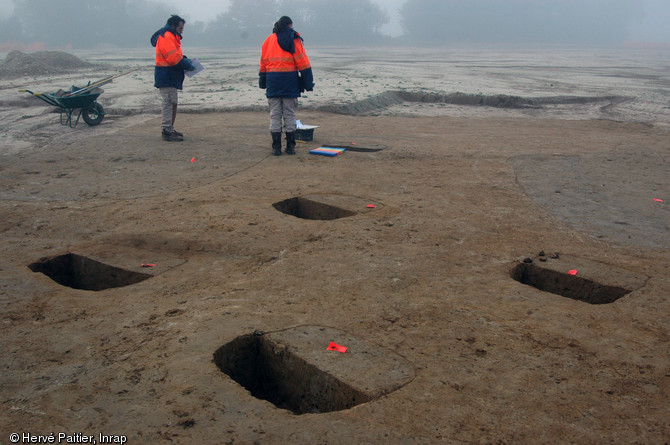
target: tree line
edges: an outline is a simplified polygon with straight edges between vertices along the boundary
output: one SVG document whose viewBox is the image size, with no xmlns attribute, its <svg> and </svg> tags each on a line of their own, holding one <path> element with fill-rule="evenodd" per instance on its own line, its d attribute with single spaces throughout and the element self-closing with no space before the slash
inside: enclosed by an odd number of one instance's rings
<svg viewBox="0 0 670 445">
<path fill-rule="evenodd" d="M 399 11 L 403 34 L 393 39 L 380 31 L 389 21 L 388 13 L 377 4 L 369 0 L 232 0 L 229 9 L 205 21 L 188 21 L 188 17 L 176 7 L 171 7 L 158 0 L 14 0 L 13 13 L 0 21 L 0 43 L 11 41 L 27 43 L 44 42 L 46 48 L 64 48 L 85 49 L 108 45 L 124 48 L 147 46 L 151 34 L 164 24 L 171 14 L 176 13 L 187 19 L 184 43 L 191 46 L 226 47 L 257 46 L 271 33 L 274 22 L 282 15 L 292 16 L 296 29 L 305 37 L 307 44 L 328 45 L 442 45 L 466 43 L 553 43 L 616 44 L 626 39 L 628 26 L 639 11 L 636 0 L 617 0 L 615 8 L 609 0 L 407 0 Z"/>
<path fill-rule="evenodd" d="M 629 36 L 630 27 L 643 15 L 640 0 L 428 0 L 408 0 L 401 9 L 400 14 L 405 33 L 414 41 L 440 43 L 533 43 L 607 45 L 619 44 Z"/>
<path fill-rule="evenodd" d="M 0 20 L 0 43 L 11 41 L 26 43 L 44 42 L 47 47 L 69 47 L 77 49 L 95 48 L 101 45 L 110 45 L 122 48 L 146 46 L 154 31 L 164 25 L 170 15 L 177 14 L 187 19 L 184 40 L 190 46 L 228 47 L 257 46 L 272 32 L 273 25 L 282 14 L 293 17 L 297 30 L 309 38 L 312 44 L 344 44 L 348 45 L 380 43 L 386 37 L 378 30 L 389 20 L 387 14 L 377 5 L 368 0 L 233 0 L 226 12 L 214 16 L 206 22 L 188 21 L 188 15 L 180 11 L 179 6 L 171 7 L 162 2 L 151 0 L 14 0 L 14 8 L 11 16 Z"/>
</svg>

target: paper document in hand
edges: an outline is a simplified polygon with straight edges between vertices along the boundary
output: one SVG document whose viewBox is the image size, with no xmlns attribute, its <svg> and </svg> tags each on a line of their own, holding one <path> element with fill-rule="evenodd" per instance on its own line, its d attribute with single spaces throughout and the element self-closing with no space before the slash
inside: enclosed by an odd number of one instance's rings
<svg viewBox="0 0 670 445">
<path fill-rule="evenodd" d="M 201 72 L 205 69 L 204 67 L 199 61 L 196 57 L 191 60 L 194 66 L 195 66 L 195 70 L 191 71 L 184 71 L 184 72 L 188 77 L 192 77 Z"/>
</svg>

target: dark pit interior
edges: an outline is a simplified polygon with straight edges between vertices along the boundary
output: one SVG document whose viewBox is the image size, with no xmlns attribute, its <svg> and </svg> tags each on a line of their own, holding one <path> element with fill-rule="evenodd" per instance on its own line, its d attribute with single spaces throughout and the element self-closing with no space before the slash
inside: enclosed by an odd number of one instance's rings
<svg viewBox="0 0 670 445">
<path fill-rule="evenodd" d="M 332 220 L 352 216 L 356 214 L 355 212 L 327 204 L 300 197 L 294 197 L 273 204 L 273 207 L 285 214 L 297 217 L 302 219 L 317 220 Z"/>
<path fill-rule="evenodd" d="M 28 266 L 33 272 L 42 273 L 61 285 L 77 289 L 95 291 L 126 286 L 140 282 L 151 277 L 152 275 L 126 270 L 108 265 L 77 254 L 69 253 L 51 258 L 43 259 Z"/>
<path fill-rule="evenodd" d="M 613 302 L 631 292 L 631 290 L 620 287 L 602 284 L 585 278 L 540 267 L 532 263 L 520 263 L 511 271 L 511 277 L 517 281 L 544 291 L 592 304 L 608 304 Z"/>
<path fill-rule="evenodd" d="M 287 348 L 275 344 L 260 334 L 250 334 L 237 338 L 218 349 L 214 354 L 214 360 L 219 369 L 249 391 L 254 397 L 271 402 L 279 408 L 289 410 L 297 414 L 330 412 L 347 409 L 370 400 L 369 396 L 326 373 L 293 354 Z"/>
</svg>

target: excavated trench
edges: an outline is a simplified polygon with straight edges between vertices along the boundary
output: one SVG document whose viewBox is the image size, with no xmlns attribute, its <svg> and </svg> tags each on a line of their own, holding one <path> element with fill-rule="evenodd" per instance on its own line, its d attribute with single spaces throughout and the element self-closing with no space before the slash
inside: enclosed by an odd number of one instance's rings
<svg viewBox="0 0 670 445">
<path fill-rule="evenodd" d="M 274 208 L 282 213 L 302 219 L 315 220 L 333 220 L 348 217 L 357 214 L 352 211 L 336 206 L 301 197 L 294 197 L 273 204 Z"/>
<path fill-rule="evenodd" d="M 528 258 L 511 269 L 510 274 L 511 278 L 521 283 L 539 290 L 572 299 L 596 305 L 613 303 L 623 297 L 641 288 L 646 284 L 648 277 L 638 273 L 595 261 L 556 253 L 551 256 L 545 256 L 543 252 L 534 258 Z"/>
<path fill-rule="evenodd" d="M 279 408 L 289 410 L 297 414 L 330 412 L 347 409 L 370 400 L 368 395 L 335 378 L 287 350 L 278 351 L 276 345 L 261 335 L 250 334 L 240 337 L 218 349 L 214 355 L 215 362 L 219 368 L 258 399 L 267 400 Z"/>
<path fill-rule="evenodd" d="M 591 304 L 609 304 L 628 294 L 631 290 L 618 286 L 613 286 L 597 282 L 593 280 L 571 275 L 568 273 L 551 270 L 539 267 L 533 264 L 521 263 L 511 271 L 511 275 L 513 279 L 519 282 L 536 288 L 536 289 L 573 299 L 582 301 Z"/>
<path fill-rule="evenodd" d="M 54 257 L 42 259 L 27 266 L 33 271 L 42 273 L 59 284 L 68 287 L 81 290 L 100 291 L 105 289 L 122 287 L 138 283 L 152 277 L 152 275 L 127 270 L 113 266 L 73 253 L 68 253 Z"/>
<path fill-rule="evenodd" d="M 353 336 L 337 329 L 323 326 L 299 326 L 266 333 L 258 331 L 237 337 L 214 351 L 214 362 L 218 369 L 256 398 L 270 402 L 278 408 L 291 411 L 296 414 L 323 413 L 349 409 L 357 405 L 375 400 L 400 388 L 412 381 L 415 375 L 414 366 L 404 358 L 393 351 Z"/>
</svg>

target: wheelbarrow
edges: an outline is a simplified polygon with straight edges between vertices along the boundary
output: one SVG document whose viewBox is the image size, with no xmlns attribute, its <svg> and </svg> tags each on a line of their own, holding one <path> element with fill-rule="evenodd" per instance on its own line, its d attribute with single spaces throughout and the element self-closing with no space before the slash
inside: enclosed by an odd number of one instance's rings
<svg viewBox="0 0 670 445">
<path fill-rule="evenodd" d="M 89 82 L 87 86 L 83 87 L 78 87 L 74 86 L 68 91 L 59 90 L 54 93 L 35 93 L 27 89 L 20 89 L 19 92 L 26 92 L 49 104 L 58 108 L 60 112 L 60 123 L 75 128 L 81 117 L 89 126 L 94 126 L 101 123 L 105 115 L 104 108 L 97 102 L 97 98 L 104 92 L 100 87 L 108 83 L 112 82 L 113 79 L 140 69 L 140 67 L 132 70 L 105 78 L 93 83 Z"/>
<path fill-rule="evenodd" d="M 103 107 L 97 102 L 97 98 L 105 91 L 100 88 L 96 88 L 84 94 L 73 94 L 71 92 L 82 89 L 73 86 L 69 93 L 61 90 L 55 93 L 34 93 L 30 90 L 24 89 L 19 90 L 19 92 L 27 92 L 49 104 L 58 107 L 60 111 L 60 123 L 63 125 L 68 125 L 72 128 L 75 128 L 81 116 L 87 124 L 93 126 L 101 123 L 105 114 Z M 76 111 L 76 117 L 73 121 L 73 115 Z"/>
</svg>

